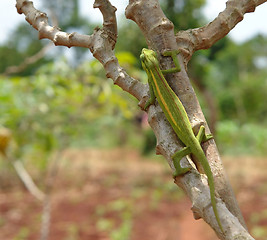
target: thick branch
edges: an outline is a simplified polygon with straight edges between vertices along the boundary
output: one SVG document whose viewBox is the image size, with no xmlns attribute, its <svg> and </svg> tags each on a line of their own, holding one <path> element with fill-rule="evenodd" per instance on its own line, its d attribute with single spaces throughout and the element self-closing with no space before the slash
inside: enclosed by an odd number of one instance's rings
<svg viewBox="0 0 267 240">
<path fill-rule="evenodd" d="M 183 49 L 188 62 L 194 52 L 200 49 L 209 49 L 212 45 L 225 36 L 240 22 L 242 21 L 246 13 L 254 12 L 256 7 L 263 3 L 267 1 L 267 0 L 228 0 L 226 4 L 225 10 L 218 15 L 213 21 L 206 25 L 202 27 L 178 32 L 176 35 L 176 40 L 179 48 Z"/>
</svg>

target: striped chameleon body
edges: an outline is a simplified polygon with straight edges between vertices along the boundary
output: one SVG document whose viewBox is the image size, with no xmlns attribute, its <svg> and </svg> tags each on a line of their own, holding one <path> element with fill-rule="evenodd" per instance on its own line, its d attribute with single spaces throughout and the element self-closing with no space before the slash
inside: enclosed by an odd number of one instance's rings
<svg viewBox="0 0 267 240">
<path fill-rule="evenodd" d="M 185 156 L 191 154 L 195 156 L 202 166 L 208 179 L 212 207 L 218 224 L 223 233 L 223 228 L 218 214 L 215 197 L 215 189 L 213 176 L 207 159 L 201 145 L 202 142 L 208 140 L 213 137 L 210 135 L 206 135 L 204 126 L 201 126 L 197 135 L 195 136 L 186 112 L 180 100 L 168 84 L 163 74 L 176 72 L 180 71 L 180 66 L 177 57 L 178 51 L 168 51 L 164 53 L 164 56 L 171 56 L 173 59 L 176 67 L 168 70 L 161 70 L 159 64 L 156 54 L 153 50 L 143 48 L 140 58 L 142 65 L 147 74 L 150 92 L 150 98 L 144 108 L 145 110 L 157 100 L 165 115 L 179 139 L 182 141 L 185 146 L 182 150 L 176 152 L 172 157 L 173 162 L 176 170 L 173 177 L 184 174 L 190 170 L 190 168 L 182 168 L 179 161 Z"/>
</svg>

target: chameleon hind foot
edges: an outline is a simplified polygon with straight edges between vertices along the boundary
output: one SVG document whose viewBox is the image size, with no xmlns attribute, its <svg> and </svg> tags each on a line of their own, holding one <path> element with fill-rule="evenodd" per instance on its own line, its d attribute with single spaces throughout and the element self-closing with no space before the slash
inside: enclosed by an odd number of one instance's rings
<svg viewBox="0 0 267 240">
<path fill-rule="evenodd" d="M 189 147 L 186 147 L 181 150 L 176 152 L 172 157 L 173 162 L 175 169 L 175 173 L 174 171 L 173 177 L 176 177 L 180 175 L 183 175 L 189 171 L 190 171 L 190 168 L 188 167 L 185 168 L 181 167 L 181 163 L 180 162 L 183 157 L 191 153 L 191 151 Z"/>
<path fill-rule="evenodd" d="M 190 168 L 182 168 L 181 165 L 178 169 L 178 166 L 173 174 L 173 177 L 177 177 L 178 176 L 183 175 L 190 171 Z"/>
</svg>

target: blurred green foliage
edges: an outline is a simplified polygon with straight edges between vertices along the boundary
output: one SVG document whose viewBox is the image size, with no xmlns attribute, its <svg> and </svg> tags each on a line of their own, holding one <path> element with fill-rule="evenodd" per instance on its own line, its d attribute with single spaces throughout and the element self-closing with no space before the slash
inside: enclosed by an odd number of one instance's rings
<svg viewBox="0 0 267 240">
<path fill-rule="evenodd" d="M 211 62 L 208 57 L 203 59 L 205 64 L 205 73 L 204 71 L 206 89 L 211 93 L 216 104 L 218 118 L 216 124 L 217 138 L 219 147 L 223 153 L 232 154 L 245 154 L 258 155 L 267 153 L 266 144 L 266 131 L 267 121 L 266 117 L 267 109 L 267 65 L 266 50 L 267 38 L 259 35 L 247 42 L 240 44 L 228 41 L 223 50 L 217 52 L 213 57 Z"/>
<path fill-rule="evenodd" d="M 174 0 L 164 0 L 160 1 L 161 5 L 166 16 L 172 21 L 174 25 L 175 31 L 185 30 L 198 27 L 205 23 L 205 18 L 202 11 L 202 6 L 203 8 L 207 0 L 182 0 L 178 1 Z"/>
<path fill-rule="evenodd" d="M 35 75 L 27 77 L 0 77 L 0 99 L 1 103 L 0 114 L 0 125 L 4 126 L 12 130 L 14 139 L 17 146 L 17 158 L 29 154 L 38 163 L 43 165 L 42 159 L 46 159 L 48 155 L 54 150 L 70 146 L 103 146 L 114 146 L 127 144 L 127 138 L 130 133 L 135 131 L 135 118 L 139 113 L 136 100 L 128 94 L 120 90 L 110 79 L 106 79 L 101 65 L 96 61 L 85 63 L 74 69 L 66 61 L 62 60 L 54 64 L 50 63 L 39 68 Z M 135 58 L 129 53 L 120 53 L 118 57 L 121 64 L 128 68 L 131 61 L 134 62 Z M 143 76 L 143 72 L 131 66 L 130 72 L 138 77 Z"/>
<path fill-rule="evenodd" d="M 262 36 L 258 36 L 247 42 L 238 45 L 232 42 L 228 43 L 224 50 L 217 53 L 216 58 L 212 63 L 208 64 L 207 84 L 217 99 L 218 106 L 221 111 L 220 119 L 228 119 L 237 120 L 242 123 L 245 123 L 249 121 L 266 123 L 266 115 L 267 111 L 266 100 L 267 84 L 266 80 L 267 74 L 267 60 L 265 47 L 267 43 L 267 39 Z"/>
<path fill-rule="evenodd" d="M 46 160 L 54 150 L 70 146 L 81 147 L 89 146 L 96 147 L 108 147 L 128 145 L 140 147 L 145 154 L 153 149 L 155 144 L 154 134 L 149 130 L 141 127 L 142 115 L 137 106 L 137 101 L 128 94 L 123 92 L 106 77 L 102 66 L 95 60 L 82 63 L 79 54 L 73 55 L 73 60 L 77 63 L 75 67 L 62 58 L 56 57 L 57 52 L 29 66 L 22 72 L 9 77 L 1 76 L 0 81 L 0 124 L 12 130 L 15 141 L 17 145 L 16 156 L 30 155 L 42 169 L 46 167 Z M 266 76 L 267 78 L 266 37 L 258 36 L 241 44 L 236 44 L 228 38 L 222 39 L 210 49 L 196 53 L 188 66 L 190 77 L 201 101 L 204 110 L 209 119 L 216 115 L 216 121 L 211 123 L 216 128 L 218 144 L 223 153 L 235 154 L 266 154 L 266 126 L 267 100 L 266 96 L 267 88 Z M 146 75 L 140 68 L 139 56 L 141 48 L 146 46 L 145 40 L 141 37 L 141 33 L 133 23 L 123 22 L 119 29 L 119 38 L 116 47 L 116 54 L 120 63 L 130 75 L 142 81 L 146 81 Z M 0 47 L 0 56 L 3 60 L 0 64 L 1 73 L 10 65 L 16 65 L 23 61 L 27 56 L 34 54 L 41 48 L 44 42 L 37 40 L 37 32 L 27 25 L 21 25 L 13 33 L 9 41 Z M 161 2 L 164 12 L 174 23 L 176 30 L 192 28 L 203 25 L 205 18 L 202 14 L 201 9 L 205 4 L 205 0 L 193 1 L 180 1 L 169 0 Z M 61 0 L 43 2 L 45 8 L 51 10 L 51 16 L 56 15 L 60 26 L 66 31 L 75 29 L 82 33 L 89 33 L 93 28 L 88 21 L 79 16 L 79 8 L 78 1 L 65 1 L 60 5 Z M 216 113 L 210 106 L 211 101 L 215 105 Z M 212 101 L 205 97 L 205 93 L 209 93 Z M 62 14 L 67 11 L 71 14 Z"/>
</svg>

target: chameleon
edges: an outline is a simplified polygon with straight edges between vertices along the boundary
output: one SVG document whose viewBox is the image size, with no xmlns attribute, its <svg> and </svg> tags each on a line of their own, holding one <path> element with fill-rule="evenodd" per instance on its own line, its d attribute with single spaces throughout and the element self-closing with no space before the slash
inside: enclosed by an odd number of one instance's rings
<svg viewBox="0 0 267 240">
<path fill-rule="evenodd" d="M 222 232 L 223 232 L 223 228 L 219 216 L 216 204 L 215 193 L 215 188 L 213 175 L 207 159 L 201 145 L 201 143 L 210 139 L 213 138 L 211 134 L 205 134 L 205 128 L 202 124 L 196 137 L 195 136 L 185 109 L 179 98 L 174 92 L 167 82 L 163 74 L 179 72 L 181 69 L 177 57 L 179 50 L 167 51 L 163 52 L 163 56 L 168 56 L 172 57 L 175 67 L 167 70 L 161 70 L 160 67 L 156 52 L 149 49 L 143 48 L 140 57 L 141 62 L 143 69 L 147 72 L 150 96 L 143 109 L 147 110 L 150 105 L 154 104 L 156 98 L 164 114 L 177 136 L 185 146 L 182 150 L 178 151 L 173 154 L 172 159 L 175 168 L 174 177 L 187 173 L 190 169 L 189 167 L 183 168 L 180 164 L 181 159 L 185 156 L 191 154 L 199 161 L 203 168 L 206 175 L 207 175 L 210 192 L 211 203 L 215 216 L 217 222 Z"/>
</svg>

